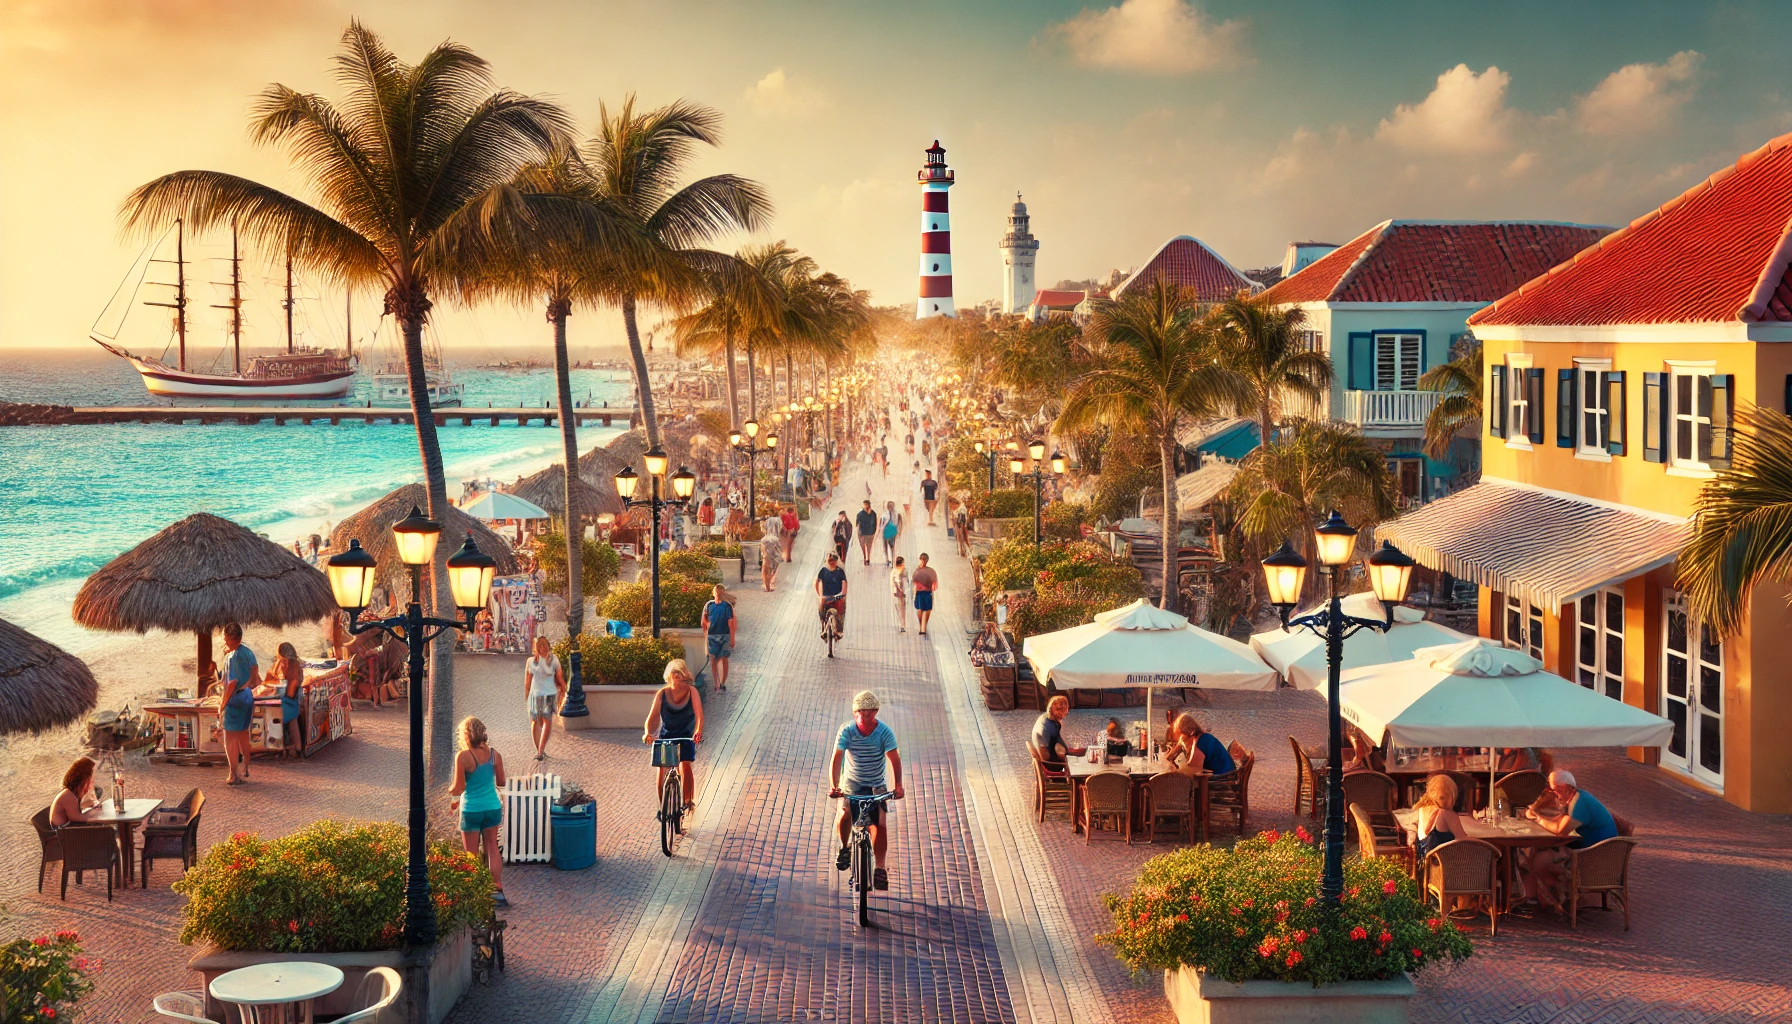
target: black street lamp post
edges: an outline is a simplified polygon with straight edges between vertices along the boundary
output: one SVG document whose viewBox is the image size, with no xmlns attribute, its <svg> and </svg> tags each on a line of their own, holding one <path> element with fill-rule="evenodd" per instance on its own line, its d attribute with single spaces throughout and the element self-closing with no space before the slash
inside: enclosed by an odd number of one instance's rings
<svg viewBox="0 0 1792 1024">
<path fill-rule="evenodd" d="M 744 441 L 742 431 L 732 431 L 728 438 L 733 450 L 747 457 L 749 484 L 749 519 L 756 521 L 758 516 L 756 500 L 756 455 L 767 452 L 773 452 L 777 449 L 779 438 L 776 433 L 768 433 L 763 446 L 755 446 L 759 428 L 757 421 L 750 419 L 742 424 L 745 434 Z"/>
<path fill-rule="evenodd" d="M 651 513 L 650 562 L 650 625 L 652 637 L 658 638 L 661 634 L 660 549 L 659 537 L 662 513 L 668 506 L 685 506 L 695 489 L 696 476 L 683 467 L 669 479 L 675 497 L 668 499 L 661 498 L 661 482 L 669 465 L 668 455 L 657 446 L 645 454 L 644 459 L 651 481 L 650 498 L 638 499 L 633 498 L 640 479 L 632 468 L 625 468 L 613 477 L 617 492 L 627 507 L 648 507 Z"/>
<path fill-rule="evenodd" d="M 1328 676 L 1328 757 L 1324 860 L 1320 897 L 1335 909 L 1343 891 L 1344 812 L 1342 786 L 1342 720 L 1339 693 L 1343 641 L 1363 628 L 1386 632 L 1393 623 L 1393 607 L 1405 600 L 1414 561 L 1386 542 L 1365 560 L 1372 589 L 1386 610 L 1383 620 L 1346 615 L 1341 608 L 1341 576 L 1353 557 L 1357 530 L 1349 526 L 1335 509 L 1315 531 L 1318 556 L 1329 577 L 1329 599 L 1325 607 L 1291 619 L 1290 614 L 1299 600 L 1308 562 L 1287 543 L 1263 561 L 1271 604 L 1277 609 L 1285 630 L 1302 626 L 1325 639 Z"/>
<path fill-rule="evenodd" d="M 991 492 L 995 489 L 997 456 L 995 450 L 983 440 L 974 441 L 974 449 L 981 455 L 986 456 L 988 468 L 987 485 L 987 490 Z"/>
<path fill-rule="evenodd" d="M 1032 473 L 1035 495 L 1033 540 L 1037 549 L 1042 543 L 1043 536 L 1042 517 L 1042 486 L 1044 474 L 1046 446 L 1044 440 L 1035 440 L 1029 443 L 1029 450 L 1033 463 Z M 1066 461 L 1061 452 L 1053 451 L 1050 463 L 1052 474 L 1062 475 L 1066 468 Z M 1010 458 L 1010 468 L 1013 475 L 1020 476 L 1025 472 L 1025 464 L 1017 452 Z"/>
<path fill-rule="evenodd" d="M 351 635 L 377 630 L 405 643 L 408 649 L 409 763 L 408 852 L 404 940 L 408 946 L 423 946 L 436 941 L 436 915 L 427 873 L 424 746 L 424 652 L 429 643 L 450 629 L 472 630 L 476 614 L 488 605 L 496 563 L 478 550 L 470 532 L 463 546 L 446 563 L 453 600 L 465 619 L 441 619 L 422 615 L 420 568 L 431 562 L 442 527 L 414 507 L 408 516 L 393 525 L 394 540 L 401 559 L 409 568 L 413 593 L 404 614 L 364 623 L 358 619 L 371 600 L 377 561 L 362 548 L 358 539 L 352 540 L 347 551 L 328 559 L 327 572 L 337 604 L 348 612 Z"/>
</svg>

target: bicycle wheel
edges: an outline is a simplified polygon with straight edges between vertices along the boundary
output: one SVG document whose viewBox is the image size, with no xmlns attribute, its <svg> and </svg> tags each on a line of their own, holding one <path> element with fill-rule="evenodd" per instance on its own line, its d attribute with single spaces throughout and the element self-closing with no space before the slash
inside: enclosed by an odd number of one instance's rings
<svg viewBox="0 0 1792 1024">
<path fill-rule="evenodd" d="M 840 625 L 837 611 L 830 609 L 824 631 L 827 637 L 828 657 L 833 659 L 835 642 L 840 636 Z"/>
<path fill-rule="evenodd" d="M 868 833 L 861 835 L 858 844 L 858 863 L 854 872 L 856 885 L 858 892 L 858 918 L 861 926 L 869 926 L 869 894 L 873 885 L 873 855 Z"/>
<path fill-rule="evenodd" d="M 660 812 L 662 850 L 665 856 L 671 857 L 678 830 L 682 813 L 681 788 L 678 768 L 668 769 L 665 785 L 662 790 L 662 800 Z"/>
</svg>

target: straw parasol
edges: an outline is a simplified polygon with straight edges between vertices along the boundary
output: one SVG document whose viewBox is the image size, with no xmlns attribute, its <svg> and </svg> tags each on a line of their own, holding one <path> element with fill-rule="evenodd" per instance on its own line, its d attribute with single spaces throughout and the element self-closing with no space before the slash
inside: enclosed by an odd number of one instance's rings
<svg viewBox="0 0 1792 1024">
<path fill-rule="evenodd" d="M 511 490 L 512 494 L 531 502 L 552 514 L 563 519 L 565 514 L 564 501 L 565 477 L 563 465 L 556 463 L 526 478 Z M 604 513 L 619 515 L 625 510 L 622 501 L 615 491 L 613 480 L 606 480 L 602 487 L 592 483 L 582 470 L 575 480 L 581 517 L 593 519 Z"/>
<path fill-rule="evenodd" d="M 394 587 L 408 580 L 408 567 L 400 559 L 390 531 L 392 524 L 405 517 L 413 507 L 428 509 L 425 485 L 413 483 L 398 488 L 337 525 L 330 536 L 330 549 L 335 552 L 347 550 L 351 540 L 359 540 L 363 549 L 377 561 L 376 575 L 392 594 L 403 595 Z M 440 544 L 450 551 L 457 549 L 470 531 L 480 551 L 497 561 L 497 575 L 515 574 L 519 567 L 510 543 L 483 522 L 454 507 L 449 507 L 441 521 L 442 531 Z"/>
<path fill-rule="evenodd" d="M 84 626 L 110 631 L 193 630 L 198 636 L 198 672 L 202 687 L 208 680 L 212 631 L 232 622 L 278 627 L 315 621 L 334 614 L 338 610 L 325 575 L 288 550 L 225 518 L 198 512 L 170 526 L 116 558 L 87 579 L 74 601 L 73 619 Z"/>
<path fill-rule="evenodd" d="M 95 678 L 85 663 L 54 645 L 4 620 L 0 620 L 0 734 L 42 731 L 79 721 L 97 703 L 98 687 Z"/>
</svg>

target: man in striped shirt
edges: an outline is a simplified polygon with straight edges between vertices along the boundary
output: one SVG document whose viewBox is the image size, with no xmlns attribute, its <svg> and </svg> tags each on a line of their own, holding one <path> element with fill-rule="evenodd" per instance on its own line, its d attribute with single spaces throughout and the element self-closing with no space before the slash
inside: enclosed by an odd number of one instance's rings
<svg viewBox="0 0 1792 1024">
<path fill-rule="evenodd" d="M 831 798 L 845 797 L 835 826 L 840 844 L 836 869 L 844 871 L 850 866 L 851 855 L 849 845 L 852 822 L 857 810 L 855 797 L 876 794 L 886 785 L 886 757 L 894 779 L 892 799 L 903 799 L 901 760 L 895 736 L 887 724 L 878 721 L 879 701 L 875 694 L 868 690 L 859 692 L 853 699 L 853 720 L 845 724 L 838 734 L 835 752 L 830 764 Z M 873 887 L 879 890 L 889 889 L 886 867 L 888 832 L 884 803 L 873 803 L 871 833 L 875 864 Z"/>
</svg>

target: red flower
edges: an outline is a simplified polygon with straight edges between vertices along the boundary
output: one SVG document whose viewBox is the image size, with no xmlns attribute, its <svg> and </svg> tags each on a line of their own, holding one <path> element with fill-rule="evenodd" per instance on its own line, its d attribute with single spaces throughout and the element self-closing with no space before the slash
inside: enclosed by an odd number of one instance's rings
<svg viewBox="0 0 1792 1024">
<path fill-rule="evenodd" d="M 55 933 L 55 938 L 59 940 L 77 941 L 79 937 L 75 931 L 69 930 L 60 930 Z"/>
<path fill-rule="evenodd" d="M 251 833 L 244 831 L 239 831 L 234 833 L 231 837 L 232 841 L 245 841 L 251 837 Z"/>
<path fill-rule="evenodd" d="M 1352 886 L 1349 890 L 1349 895 L 1354 897 L 1360 894 L 1360 887 Z"/>
<path fill-rule="evenodd" d="M 1242 910 L 1235 907 L 1230 909 L 1229 913 L 1235 916 L 1241 916 Z"/>
<path fill-rule="evenodd" d="M 56 1012 L 53 1006 L 45 1005 L 42 1010 L 42 1014 L 44 1017 L 52 1019 L 56 1017 Z"/>
<path fill-rule="evenodd" d="M 1312 907 L 1316 902 L 1316 897 L 1308 897 L 1304 902 L 1304 907 Z"/>
<path fill-rule="evenodd" d="M 1267 937 L 1259 947 L 1259 952 L 1261 956 L 1267 958 L 1273 955 L 1276 951 L 1279 944 L 1277 939 L 1273 937 Z"/>
<path fill-rule="evenodd" d="M 1302 961 L 1302 955 L 1297 951 L 1291 951 L 1285 962 L 1287 967 L 1291 968 L 1298 964 Z"/>
<path fill-rule="evenodd" d="M 1180 922 L 1186 922 L 1190 919 L 1187 913 L 1180 913 L 1176 916 L 1176 920 Z"/>
<path fill-rule="evenodd" d="M 289 923 L 289 931 L 295 934 L 299 931 L 299 923 L 295 920 L 291 920 Z"/>
<path fill-rule="evenodd" d="M 1415 947 L 1411 951 L 1412 955 L 1415 959 L 1422 958 L 1423 954 L 1422 949 Z"/>
<path fill-rule="evenodd" d="M 1286 910 L 1288 906 L 1287 900 L 1281 900 L 1276 902 L 1275 906 L 1277 910 Z"/>
<path fill-rule="evenodd" d="M 1298 944 L 1303 943 L 1307 940 L 1308 934 L 1305 930 L 1298 930 L 1292 934 L 1293 941 Z"/>
<path fill-rule="evenodd" d="M 1235 936 L 1241 937 L 1245 935 L 1245 929 L 1242 927 L 1235 927 Z"/>
<path fill-rule="evenodd" d="M 1278 841 L 1280 837 L 1279 831 L 1273 829 L 1260 833 L 1260 838 L 1272 844 Z"/>
<path fill-rule="evenodd" d="M 48 946 L 50 943 L 50 939 L 46 936 L 40 936 L 32 939 L 32 944 L 36 946 Z"/>
<path fill-rule="evenodd" d="M 1295 831 L 1296 837 L 1302 842 L 1312 842 L 1313 836 L 1302 826 L 1297 825 Z"/>
<path fill-rule="evenodd" d="M 1276 914 L 1276 920 L 1278 924 L 1286 921 L 1289 915 L 1285 910 Z"/>
<path fill-rule="evenodd" d="M 1427 925 L 1434 930 L 1437 930 L 1440 926 L 1440 920 L 1437 918 L 1432 918 L 1427 920 Z"/>
<path fill-rule="evenodd" d="M 1242 902 L 1242 906 L 1246 908 L 1253 907 L 1254 903 L 1254 899 L 1247 899 Z"/>
<path fill-rule="evenodd" d="M 1384 930 L 1378 937 L 1378 941 L 1383 944 L 1391 942 L 1392 937 L 1390 932 Z"/>
<path fill-rule="evenodd" d="M 1384 894 L 1389 895 L 1394 895 L 1397 891 L 1397 883 L 1391 879 L 1384 882 L 1382 889 Z"/>
<path fill-rule="evenodd" d="M 1353 928 L 1349 934 L 1350 939 L 1356 941 L 1360 941 L 1367 938 L 1367 930 L 1360 926 Z"/>
</svg>

